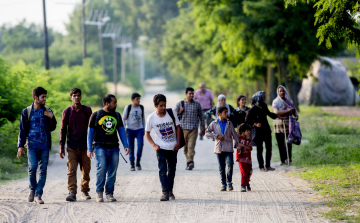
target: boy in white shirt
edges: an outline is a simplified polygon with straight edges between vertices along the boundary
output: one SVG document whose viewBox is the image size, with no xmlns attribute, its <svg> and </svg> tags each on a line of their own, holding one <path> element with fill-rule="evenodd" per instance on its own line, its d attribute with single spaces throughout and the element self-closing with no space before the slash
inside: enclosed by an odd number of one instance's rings
<svg viewBox="0 0 360 223">
<path fill-rule="evenodd" d="M 180 147 L 181 133 L 180 124 L 176 112 L 172 109 L 166 109 L 166 97 L 161 94 L 155 95 L 153 100 L 156 111 L 150 114 L 147 120 L 145 131 L 145 137 L 154 148 L 156 152 L 158 161 L 159 172 L 159 176 L 162 187 L 162 191 L 163 193 L 159 201 L 166 201 L 175 199 L 173 192 L 173 187 L 176 169 L 177 158 L 177 154 Z M 150 130 L 154 129 L 156 133 L 156 141 L 154 142 L 150 134 Z"/>
</svg>

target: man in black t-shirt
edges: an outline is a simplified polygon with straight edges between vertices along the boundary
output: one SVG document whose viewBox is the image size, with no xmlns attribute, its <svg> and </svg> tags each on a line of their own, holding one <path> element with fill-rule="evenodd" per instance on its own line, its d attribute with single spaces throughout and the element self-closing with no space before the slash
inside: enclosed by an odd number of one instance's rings
<svg viewBox="0 0 360 223">
<path fill-rule="evenodd" d="M 92 143 L 94 142 L 95 153 L 97 162 L 97 180 L 96 182 L 97 202 L 103 202 L 103 197 L 104 185 L 105 187 L 105 193 L 108 201 L 117 201 L 113 196 L 114 188 L 114 184 L 116 180 L 116 173 L 119 161 L 119 150 L 118 133 L 125 149 L 126 155 L 128 155 L 129 151 L 125 129 L 120 114 L 116 112 L 117 100 L 115 96 L 111 94 L 107 94 L 103 99 L 104 108 L 98 111 L 93 113 L 90 119 L 88 130 L 88 157 L 93 158 L 93 152 Z M 105 178 L 107 173 L 107 179 Z"/>
</svg>

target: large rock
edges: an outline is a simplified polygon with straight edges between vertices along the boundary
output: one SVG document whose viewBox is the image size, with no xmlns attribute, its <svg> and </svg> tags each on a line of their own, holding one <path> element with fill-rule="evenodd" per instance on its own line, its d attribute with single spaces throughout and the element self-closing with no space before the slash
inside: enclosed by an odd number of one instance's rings
<svg viewBox="0 0 360 223">
<path fill-rule="evenodd" d="M 354 87 L 348 75 L 347 74 L 345 66 L 341 62 L 325 57 L 320 58 L 321 61 L 318 60 L 313 63 L 307 76 L 308 77 L 303 80 L 301 89 L 298 95 L 298 99 L 300 104 L 311 105 L 309 104 L 322 105 L 352 105 L 358 101 L 358 97 L 355 92 Z"/>
</svg>

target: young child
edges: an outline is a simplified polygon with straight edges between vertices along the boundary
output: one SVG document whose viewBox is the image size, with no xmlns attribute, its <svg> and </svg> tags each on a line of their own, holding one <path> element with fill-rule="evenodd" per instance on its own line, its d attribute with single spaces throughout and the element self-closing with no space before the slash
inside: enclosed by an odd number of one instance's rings
<svg viewBox="0 0 360 223">
<path fill-rule="evenodd" d="M 247 137 L 251 134 L 250 133 L 251 127 L 247 124 L 244 123 L 239 126 L 238 131 L 240 135 L 239 136 L 240 143 L 238 148 L 237 149 L 236 157 L 236 161 L 239 162 L 239 167 L 241 175 L 241 192 L 246 192 L 247 188 L 247 191 L 251 191 L 250 184 L 249 184 L 251 173 L 252 175 L 252 163 L 251 159 L 252 143 L 251 139 Z"/>
<path fill-rule="evenodd" d="M 215 148 L 214 152 L 217 156 L 222 184 L 221 191 L 226 191 L 227 187 L 229 191 L 233 190 L 232 182 L 233 166 L 234 165 L 233 156 L 234 149 L 233 148 L 233 137 L 239 146 L 240 140 L 236 132 L 232 123 L 228 119 L 228 107 L 220 107 L 217 109 L 218 119 L 211 123 L 206 131 L 205 135 L 210 138 L 215 138 Z M 225 167 L 227 165 L 228 169 L 226 174 Z"/>
</svg>

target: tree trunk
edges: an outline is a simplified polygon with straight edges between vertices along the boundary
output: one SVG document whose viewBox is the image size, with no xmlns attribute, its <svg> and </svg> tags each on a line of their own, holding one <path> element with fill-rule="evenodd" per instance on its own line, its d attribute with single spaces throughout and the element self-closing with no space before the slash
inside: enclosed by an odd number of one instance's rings
<svg viewBox="0 0 360 223">
<path fill-rule="evenodd" d="M 289 81 L 287 69 L 289 63 L 286 59 L 282 58 L 278 58 L 277 60 L 279 67 L 279 71 L 284 80 L 285 84 L 285 86 L 289 94 L 291 99 L 292 99 L 297 110 L 300 111 L 299 108 L 298 100 L 297 95 L 296 85 L 295 81 Z"/>
<path fill-rule="evenodd" d="M 268 62 L 267 67 L 267 73 L 266 90 L 266 96 L 267 100 L 266 103 L 270 105 L 271 105 L 273 100 L 275 99 L 276 95 L 275 93 L 276 89 L 274 89 L 274 70 L 270 62 L 269 64 Z"/>
</svg>

